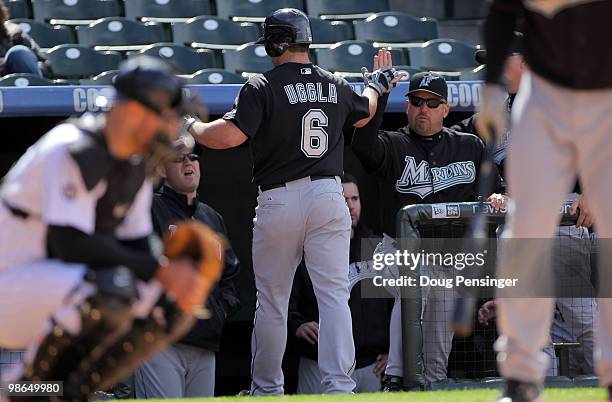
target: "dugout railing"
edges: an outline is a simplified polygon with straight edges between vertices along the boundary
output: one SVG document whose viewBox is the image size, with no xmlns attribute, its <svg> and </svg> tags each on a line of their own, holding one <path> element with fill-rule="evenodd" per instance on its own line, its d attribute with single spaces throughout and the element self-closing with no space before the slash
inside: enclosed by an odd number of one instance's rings
<svg viewBox="0 0 612 402">
<path fill-rule="evenodd" d="M 436 229 L 457 227 L 457 231 L 464 230 L 473 218 L 479 213 L 479 202 L 460 202 L 457 203 L 421 204 L 406 206 L 399 211 L 396 218 L 397 238 L 397 245 L 404 250 L 408 247 L 414 247 L 424 230 L 435 231 Z M 423 337 L 421 317 L 422 303 L 420 287 L 401 287 L 401 303 L 403 378 L 405 389 L 414 390 L 423 390 L 429 388 L 424 376 L 425 369 L 423 355 Z M 483 213 L 490 229 L 505 223 L 505 212 L 495 212 L 489 204 L 485 203 Z M 571 204 L 566 202 L 560 209 L 560 226 L 568 226 L 575 225 L 578 216 L 570 213 Z"/>
</svg>

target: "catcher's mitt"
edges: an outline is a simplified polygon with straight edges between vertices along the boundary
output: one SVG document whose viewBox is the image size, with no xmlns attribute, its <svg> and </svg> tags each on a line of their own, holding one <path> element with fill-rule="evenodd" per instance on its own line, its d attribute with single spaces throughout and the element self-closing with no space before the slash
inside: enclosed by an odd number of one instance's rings
<svg viewBox="0 0 612 402">
<path fill-rule="evenodd" d="M 164 254 L 168 259 L 189 258 L 195 261 L 199 275 L 192 291 L 189 295 L 181 295 L 176 301 L 179 308 L 192 315 L 195 311 L 189 311 L 189 306 L 197 305 L 203 306 L 210 290 L 219 279 L 222 271 L 225 246 L 225 240 L 207 226 L 197 221 L 189 221 L 178 225 L 175 231 L 166 233 L 163 240 L 164 246 Z"/>
</svg>

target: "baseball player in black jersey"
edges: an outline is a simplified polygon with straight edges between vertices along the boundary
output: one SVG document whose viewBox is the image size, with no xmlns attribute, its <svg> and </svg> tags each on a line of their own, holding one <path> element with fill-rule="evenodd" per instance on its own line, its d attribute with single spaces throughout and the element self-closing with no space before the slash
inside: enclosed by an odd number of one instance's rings
<svg viewBox="0 0 612 402">
<path fill-rule="evenodd" d="M 381 50 L 375 60 L 381 59 L 380 67 L 368 76 L 369 82 L 362 95 L 357 94 L 346 81 L 312 64 L 307 50 L 312 40 L 310 22 L 304 13 L 295 9 L 280 9 L 268 16 L 264 23 L 264 36 L 261 41 L 276 68 L 251 78 L 241 89 L 234 106 L 223 118 L 211 123 L 189 123 L 189 129 L 199 143 L 211 148 L 229 148 L 249 141 L 254 161 L 254 181 L 259 187 L 253 237 L 253 264 L 257 293 L 257 303 L 252 340 L 252 395 L 283 394 L 283 379 L 281 363 L 285 348 L 287 332 L 286 322 L 288 304 L 294 273 L 303 255 L 312 280 L 320 309 L 319 365 L 322 375 L 322 386 L 326 393 L 351 393 L 355 385 L 350 375 L 354 365 L 354 345 L 346 340 L 352 338 L 348 283 L 350 219 L 339 178 L 343 169 L 343 146 L 342 129 L 346 126 L 360 127 L 368 123 L 376 108 L 378 96 L 388 91 L 399 78 L 388 62 L 389 58 L 387 50 Z"/>
<path fill-rule="evenodd" d="M 152 188 L 151 175 L 171 154 L 184 114 L 195 106 L 183 96 L 181 82 L 171 67 L 157 58 L 139 57 L 122 64 L 114 83 L 118 97 L 108 113 L 95 116 L 90 114 L 59 124 L 28 149 L 3 180 L 0 196 L 0 347 L 24 349 L 29 345 L 22 372 L 15 372 L 12 381 L 64 381 L 62 401 L 85 400 L 92 391 L 108 388 L 125 377 L 139 364 L 183 334 L 193 323 L 193 308 L 205 299 L 212 282 L 202 282 L 194 261 L 164 252 L 152 234 L 151 213 Z M 209 246 L 215 253 L 200 249 L 219 268 L 221 264 L 216 247 L 221 244 L 213 234 Z"/>
<path fill-rule="evenodd" d="M 506 131 L 506 119 L 503 104 L 505 93 L 500 79 L 510 40 L 520 17 L 523 21 L 525 69 L 512 110 L 512 133 L 506 167 L 507 182 L 511 199 L 503 246 L 517 248 L 503 253 L 498 266 L 499 275 L 519 277 L 530 283 L 535 275 L 550 271 L 550 267 L 541 267 L 538 262 L 550 256 L 550 248 L 541 247 L 542 243 L 520 239 L 551 238 L 558 223 L 556 205 L 560 205 L 578 175 L 584 192 L 588 197 L 595 218 L 600 239 L 600 299 L 598 304 L 600 315 L 596 337 L 596 368 L 602 385 L 612 391 L 612 303 L 606 287 L 611 283 L 611 251 L 609 239 L 612 235 L 612 210 L 608 207 L 612 194 L 612 138 L 612 50 L 609 45 L 609 16 L 612 12 L 612 0 L 542 0 L 538 1 L 494 0 L 484 26 L 488 60 L 486 84 L 483 90 L 477 127 L 481 136 L 489 137 Z M 547 341 L 553 313 L 553 300 L 548 298 L 531 299 L 503 297 L 506 293 L 500 292 L 498 322 L 501 335 L 496 345 L 500 371 L 508 381 L 502 401 L 535 401 L 541 392 L 547 361 L 540 351 Z"/>
<path fill-rule="evenodd" d="M 473 134 L 460 133 L 443 127 L 443 119 L 450 113 L 447 101 L 447 85 L 443 77 L 433 72 L 417 73 L 411 77 L 406 102 L 408 125 L 396 131 L 379 130 L 388 96 L 381 97 L 375 116 L 365 127 L 356 130 L 351 146 L 366 169 L 377 174 L 384 183 L 382 196 L 386 197 L 383 220 L 383 228 L 388 234 L 395 235 L 395 218 L 399 209 L 405 205 L 442 202 L 473 201 L 477 199 L 477 182 L 484 151 L 484 143 Z M 423 316 L 425 379 L 429 383 L 445 379 L 448 359 L 451 350 L 453 333 L 449 330 L 454 294 L 454 289 L 423 288 L 424 306 Z M 389 390 L 397 390 L 403 374 L 401 355 L 401 332 L 392 329 L 397 327 L 392 327 L 385 387 Z M 496 209 L 503 207 L 504 198 L 500 193 L 494 193 L 488 199 Z M 439 237 L 453 237 L 452 232 L 443 229 L 435 234 Z M 395 303 L 392 321 L 399 320 L 399 303 Z M 497 191 L 502 192 L 499 175 L 495 173 Z M 422 236 L 432 236 L 423 232 Z"/>
</svg>

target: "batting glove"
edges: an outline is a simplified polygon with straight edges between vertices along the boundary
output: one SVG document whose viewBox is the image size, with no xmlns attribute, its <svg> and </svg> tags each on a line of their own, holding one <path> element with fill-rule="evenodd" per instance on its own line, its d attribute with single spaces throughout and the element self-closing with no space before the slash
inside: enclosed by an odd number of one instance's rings
<svg viewBox="0 0 612 402">
<path fill-rule="evenodd" d="M 476 128 L 481 139 L 485 142 L 499 138 L 507 131 L 508 123 L 508 115 L 506 102 L 508 95 L 502 86 L 494 84 L 486 84 L 481 93 L 480 103 L 477 109 L 478 115 L 476 122 Z"/>
<path fill-rule="evenodd" d="M 398 72 L 392 67 L 387 66 L 380 69 L 373 71 L 371 74 L 366 67 L 362 67 L 361 71 L 365 83 L 367 87 L 371 87 L 380 95 L 391 92 L 391 91 L 396 85 L 396 83 L 392 83 L 391 81 L 398 76 Z"/>
</svg>

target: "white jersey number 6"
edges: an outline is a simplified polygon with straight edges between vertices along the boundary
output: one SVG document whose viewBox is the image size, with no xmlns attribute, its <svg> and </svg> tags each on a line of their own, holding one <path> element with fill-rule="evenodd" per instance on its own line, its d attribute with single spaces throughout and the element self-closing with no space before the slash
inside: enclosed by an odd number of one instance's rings
<svg viewBox="0 0 612 402">
<path fill-rule="evenodd" d="M 322 156 L 328 149 L 328 135 L 324 128 L 328 126 L 328 118 L 324 112 L 320 109 L 311 109 L 302 117 L 302 129 L 301 148 L 303 153 L 309 158 L 317 158 Z"/>
</svg>

